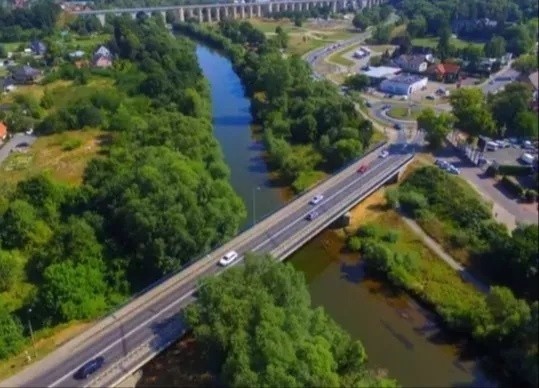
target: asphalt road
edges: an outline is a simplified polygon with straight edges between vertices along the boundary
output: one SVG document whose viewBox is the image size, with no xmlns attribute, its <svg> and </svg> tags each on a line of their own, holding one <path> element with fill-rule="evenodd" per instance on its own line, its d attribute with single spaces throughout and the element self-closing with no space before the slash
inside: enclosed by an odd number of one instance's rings
<svg viewBox="0 0 539 388">
<path fill-rule="evenodd" d="M 23 133 L 15 133 L 12 138 L 7 141 L 4 145 L 0 147 L 0 164 L 10 155 L 11 151 L 15 149 L 18 145 L 22 143 L 26 143 L 30 146 L 36 139 L 36 137 L 32 135 L 27 135 Z"/>
<path fill-rule="evenodd" d="M 88 384 L 90 380 L 78 381 L 71 377 L 79 367 L 89 360 L 101 355 L 105 358 L 105 364 L 100 373 L 113 363 L 121 359 L 157 332 L 159 327 L 175 317 L 183 308 L 194 300 L 194 291 L 199 280 L 204 277 L 214 275 L 224 269 L 215 264 L 187 282 L 181 282 L 152 300 L 147 301 L 143 308 L 133 311 L 111 330 L 106 330 L 100 335 L 91 338 L 76 349 L 64 359 L 60 359 L 50 368 L 40 368 L 39 372 L 29 379 L 18 381 L 25 386 L 73 387 Z M 398 164 L 408 157 L 411 147 L 402 152 L 403 145 L 393 145 L 389 156 L 385 159 L 377 158 L 377 155 L 370 155 L 359 161 L 350 169 L 342 173 L 347 175 L 330 185 L 323 193 L 315 191 L 312 195 L 303 199 L 303 203 L 277 222 L 234 247 L 241 256 L 248 252 L 268 252 L 285 243 L 309 224 L 305 217 L 315 209 L 321 217 L 342 201 L 353 195 L 360 196 L 372 182 L 376 182 L 384 178 Z M 324 200 L 316 206 L 309 205 L 308 201 L 316 194 L 324 194 Z M 358 165 L 369 163 L 369 168 L 363 175 L 356 172 Z M 235 240 L 242 241 L 240 234 Z M 11 384 L 8 380 L 0 385 Z M 218 262 L 219 257 L 215 257 L 213 261 Z"/>
<path fill-rule="evenodd" d="M 511 68 L 507 68 L 503 70 L 493 75 L 492 75 L 488 82 L 485 83 L 481 88 L 485 94 L 498 92 L 502 90 L 507 85 L 515 81 L 520 74 L 519 72 Z"/>
</svg>

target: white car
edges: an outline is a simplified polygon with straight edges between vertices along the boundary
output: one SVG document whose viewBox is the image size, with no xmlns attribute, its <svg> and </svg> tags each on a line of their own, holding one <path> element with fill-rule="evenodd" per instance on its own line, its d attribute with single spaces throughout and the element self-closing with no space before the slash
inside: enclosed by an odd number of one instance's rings
<svg viewBox="0 0 539 388">
<path fill-rule="evenodd" d="M 383 150 L 380 154 L 379 157 L 383 159 L 388 157 L 389 156 L 389 152 L 387 150 Z"/>
<path fill-rule="evenodd" d="M 309 203 L 313 205 L 315 205 L 319 203 L 323 200 L 324 196 L 320 194 L 318 195 L 316 195 Z"/>
<path fill-rule="evenodd" d="M 312 211 L 314 212 L 309 213 L 306 218 L 308 221 L 312 221 L 314 219 L 318 216 L 318 213 L 316 211 Z"/>
<path fill-rule="evenodd" d="M 229 265 L 235 261 L 239 256 L 237 252 L 235 251 L 230 251 L 224 255 L 219 262 L 220 265 L 225 267 Z"/>
</svg>

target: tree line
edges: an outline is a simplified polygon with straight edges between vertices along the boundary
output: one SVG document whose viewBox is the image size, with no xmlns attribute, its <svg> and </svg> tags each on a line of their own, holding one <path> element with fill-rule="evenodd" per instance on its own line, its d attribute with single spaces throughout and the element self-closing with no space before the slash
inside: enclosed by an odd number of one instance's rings
<svg viewBox="0 0 539 388">
<path fill-rule="evenodd" d="M 52 31 L 61 12 L 60 6 L 51 0 L 40 0 L 33 3 L 30 7 L 9 9 L 9 8 L 0 7 L 0 42 L 15 42 L 29 39 L 35 36 L 44 36 Z"/>
<path fill-rule="evenodd" d="M 0 201 L 0 291 L 10 291 L 20 283 L 30 284 L 33 290 L 20 305 L 0 305 L 0 358 L 17 353 L 28 335 L 20 323 L 27 320 L 30 307 L 34 325 L 40 327 L 69 321 L 95 318 L 164 275 L 177 270 L 235 234 L 245 215 L 244 206 L 229 184 L 229 172 L 212 132 L 209 90 L 197 62 L 193 44 L 184 38 L 175 39 L 154 19 L 133 21 L 128 18 L 117 18 L 112 22 L 113 34 L 108 46 L 117 57 L 116 66 L 109 75 L 115 80 L 115 89 L 89 88 L 65 108 L 50 109 L 36 131 L 57 132 L 82 127 L 100 127 L 110 132 L 112 142 L 106 154 L 91 161 L 85 171 L 82 185 L 78 187 L 65 186 L 41 175 L 22 181 Z"/>
<path fill-rule="evenodd" d="M 213 27 L 208 27 L 190 23 L 175 23 L 176 30 L 224 51 L 231 60 L 247 91 L 252 100 L 252 108 L 255 119 L 262 127 L 271 165 L 277 169 L 285 184 L 290 184 L 298 193 L 313 184 L 318 170 L 331 171 L 340 167 L 363 153 L 370 143 L 373 133 L 372 123 L 361 118 L 355 108 L 353 102 L 339 94 L 335 87 L 327 81 L 318 81 L 313 79 L 308 65 L 297 56 L 286 57 L 282 54 L 280 45 L 283 40 L 278 36 L 274 39 L 266 39 L 265 35 L 247 22 L 230 21 L 226 20 Z"/>
<path fill-rule="evenodd" d="M 539 284 L 539 231 L 536 225 L 519 226 L 511 234 L 505 226 L 492 219 L 490 209 L 471 188 L 464 186 L 458 179 L 433 166 L 427 166 L 414 171 L 399 188 L 387 190 L 386 195 L 388 203 L 416 220 L 428 234 L 441 243 L 448 252 L 466 251 L 471 269 L 489 280 L 493 286 L 488 295 L 474 298 L 457 294 L 450 286 L 444 291 L 423 291 L 416 256 L 396 251 L 390 245 L 395 239 L 369 228 L 359 231 L 358 237 L 352 237 L 348 244 L 352 249 L 359 250 L 372 268 L 386 275 L 393 283 L 402 286 L 428 300 L 451 328 L 468 334 L 489 349 L 490 353 L 501 359 L 510 371 L 531 386 L 536 386 L 538 379 L 537 359 L 538 343 L 537 337 Z"/>
</svg>

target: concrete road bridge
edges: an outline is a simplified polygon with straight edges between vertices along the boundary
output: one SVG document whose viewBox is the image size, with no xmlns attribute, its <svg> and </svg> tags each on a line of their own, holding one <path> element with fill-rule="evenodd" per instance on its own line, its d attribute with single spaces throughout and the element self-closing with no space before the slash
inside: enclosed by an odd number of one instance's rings
<svg viewBox="0 0 539 388">
<path fill-rule="evenodd" d="M 275 12 L 307 10 L 314 7 L 329 7 L 335 12 L 349 8 L 360 9 L 377 5 L 384 3 L 386 0 L 280 0 L 256 3 L 234 4 L 236 3 L 222 3 L 187 5 L 163 6 L 128 8 L 119 8 L 95 10 L 74 11 L 72 14 L 83 16 L 95 15 L 104 26 L 107 15 L 119 16 L 124 15 L 129 15 L 133 18 L 142 13 L 148 15 L 155 13 L 160 13 L 165 20 L 167 12 L 173 12 L 179 21 L 185 21 L 189 19 L 196 19 L 200 22 L 210 22 L 228 18 L 236 19 L 239 18 L 243 19 L 248 18 L 268 16 Z"/>
<path fill-rule="evenodd" d="M 282 261 L 360 202 L 387 183 L 395 181 L 408 164 L 412 161 L 419 138 L 408 144 L 403 135 L 396 144 L 381 143 L 369 153 L 327 179 L 305 194 L 300 196 L 247 230 L 184 269 L 161 280 L 97 323 L 82 334 L 65 344 L 43 359 L 31 365 L 20 373 L 0 383 L 1 387 L 38 387 L 115 386 L 136 371 L 183 334 L 185 327 L 181 319 L 181 311 L 196 298 L 195 292 L 201 279 L 208 276 L 214 276 L 227 269 L 217 265 L 220 259 L 227 251 L 236 250 L 240 256 L 235 265 L 241 264 L 244 256 L 247 252 L 269 253 L 277 260 Z M 105 357 L 105 365 L 88 380 L 75 380 L 73 375 L 84 363 L 99 356 Z M 310 204 L 311 198 L 321 193 L 324 199 L 316 205 Z M 311 222 L 305 217 L 314 210 L 319 214 Z M 357 172 L 360 165 L 368 165 L 368 169 L 362 173 Z M 379 157 L 382 149 L 390 153 L 385 157 Z"/>
</svg>

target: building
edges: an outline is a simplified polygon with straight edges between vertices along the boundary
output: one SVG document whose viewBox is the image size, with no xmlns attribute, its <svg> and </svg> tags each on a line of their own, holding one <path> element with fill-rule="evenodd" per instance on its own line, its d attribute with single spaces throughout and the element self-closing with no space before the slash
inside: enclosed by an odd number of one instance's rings
<svg viewBox="0 0 539 388">
<path fill-rule="evenodd" d="M 69 57 L 73 59 L 79 59 L 85 56 L 85 52 L 81 50 L 78 50 L 70 53 L 69 52 Z"/>
<path fill-rule="evenodd" d="M 36 55 L 44 55 L 46 52 L 46 45 L 42 42 L 38 40 L 35 40 L 31 42 L 30 47 L 31 52 L 35 54 Z"/>
<path fill-rule="evenodd" d="M 430 77 L 434 80 L 440 82 L 446 82 L 448 83 L 455 82 L 459 79 L 460 71 L 461 69 L 459 65 L 450 63 L 440 63 L 438 64 L 432 65 L 428 68 L 427 72 Z"/>
<path fill-rule="evenodd" d="M 386 79 L 381 82 L 379 86 L 380 91 L 390 94 L 399 95 L 403 95 L 407 96 L 422 88 L 426 86 L 428 82 L 428 78 L 423 76 L 408 74 L 401 74 L 389 79 Z"/>
<path fill-rule="evenodd" d="M 0 141 L 2 141 L 6 139 L 7 137 L 7 127 L 4 123 L 0 121 Z"/>
<path fill-rule="evenodd" d="M 112 55 L 109 49 L 108 49 L 104 46 L 100 46 L 94 53 L 94 54 L 92 58 L 92 66 L 100 68 L 107 68 L 111 67 L 113 63 L 112 60 Z"/>
<path fill-rule="evenodd" d="M 397 74 L 401 73 L 402 70 L 400 68 L 381 66 L 377 67 L 369 67 L 369 70 L 363 72 L 363 74 L 367 76 L 370 80 L 370 84 L 374 86 L 377 85 L 384 80 L 393 77 Z"/>
<path fill-rule="evenodd" d="M 412 73 L 424 73 L 428 67 L 428 63 L 426 59 L 425 55 L 407 55 L 403 54 L 393 60 L 394 64 L 400 68 L 405 72 Z"/>
<path fill-rule="evenodd" d="M 112 55 L 109 49 L 104 46 L 100 46 L 94 53 L 94 57 L 100 56 L 111 57 L 112 57 Z"/>
<path fill-rule="evenodd" d="M 41 75 L 40 71 L 29 66 L 26 65 L 21 67 L 16 68 L 12 73 L 11 77 L 15 84 L 30 84 L 35 82 Z"/>
</svg>

